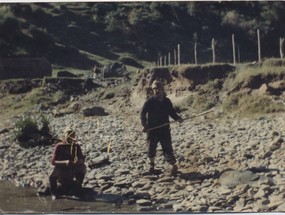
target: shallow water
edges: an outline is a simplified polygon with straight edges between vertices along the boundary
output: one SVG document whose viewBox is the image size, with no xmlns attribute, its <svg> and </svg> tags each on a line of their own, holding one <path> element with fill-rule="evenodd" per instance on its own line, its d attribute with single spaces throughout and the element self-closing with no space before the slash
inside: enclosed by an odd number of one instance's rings
<svg viewBox="0 0 285 215">
<path fill-rule="evenodd" d="M 0 181 L 0 213 L 61 213 L 59 212 L 66 213 L 133 213 L 137 211 L 135 206 L 121 205 L 116 205 L 111 203 L 96 201 L 89 201 L 89 202 L 70 199 L 63 199 L 51 200 L 50 196 L 42 197 L 37 196 L 37 191 L 33 188 L 29 188 L 17 187 L 10 182 L 6 181 Z"/>
</svg>

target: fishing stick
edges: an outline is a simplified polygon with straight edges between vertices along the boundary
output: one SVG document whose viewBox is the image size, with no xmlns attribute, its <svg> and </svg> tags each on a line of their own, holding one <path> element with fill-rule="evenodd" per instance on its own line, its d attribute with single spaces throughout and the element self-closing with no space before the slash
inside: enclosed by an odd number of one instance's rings
<svg viewBox="0 0 285 215">
<path fill-rule="evenodd" d="M 213 111 L 214 111 L 214 109 L 210 109 L 210 110 L 204 112 L 188 117 L 184 118 L 183 121 L 186 120 L 198 117 L 204 115 L 205 115 Z M 172 121 L 172 122 L 162 124 L 158 126 L 157 126 L 147 129 L 148 131 L 155 130 L 155 129 L 163 127 L 169 125 L 174 122 L 176 121 Z"/>
</svg>

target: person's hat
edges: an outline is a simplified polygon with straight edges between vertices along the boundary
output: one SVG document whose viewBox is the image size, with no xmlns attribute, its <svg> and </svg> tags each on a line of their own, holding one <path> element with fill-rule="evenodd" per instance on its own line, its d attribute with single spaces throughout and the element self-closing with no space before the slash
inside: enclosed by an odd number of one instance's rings
<svg viewBox="0 0 285 215">
<path fill-rule="evenodd" d="M 65 127 L 67 128 L 64 130 L 64 137 L 67 138 L 71 136 L 69 135 L 75 134 L 75 131 L 69 127 Z"/>
<path fill-rule="evenodd" d="M 161 81 L 155 80 L 152 84 L 152 88 L 163 88 L 163 83 Z"/>
</svg>

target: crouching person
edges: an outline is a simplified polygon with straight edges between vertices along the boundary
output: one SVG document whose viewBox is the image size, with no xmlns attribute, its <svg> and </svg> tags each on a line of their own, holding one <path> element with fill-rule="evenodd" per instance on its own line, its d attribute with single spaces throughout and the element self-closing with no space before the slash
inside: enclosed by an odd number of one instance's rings
<svg viewBox="0 0 285 215">
<path fill-rule="evenodd" d="M 50 188 L 52 199 L 56 199 L 57 196 L 61 194 L 66 194 L 66 191 L 69 195 L 71 190 L 73 193 L 71 194 L 80 195 L 82 190 L 82 185 L 85 175 L 86 171 L 86 167 L 84 163 L 85 159 L 82 152 L 80 145 L 76 143 L 75 132 L 71 129 L 67 129 L 64 133 L 64 138 L 61 142 L 57 143 L 54 149 L 52 159 L 52 165 L 55 166 L 53 171 L 49 178 L 50 184 Z M 61 185 L 61 187 L 57 187 L 58 181 Z"/>
</svg>

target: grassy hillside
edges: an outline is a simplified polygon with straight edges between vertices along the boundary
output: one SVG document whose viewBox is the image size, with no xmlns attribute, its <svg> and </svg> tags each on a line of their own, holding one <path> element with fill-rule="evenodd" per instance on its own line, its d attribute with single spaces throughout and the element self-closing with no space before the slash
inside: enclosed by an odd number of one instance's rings
<svg viewBox="0 0 285 215">
<path fill-rule="evenodd" d="M 279 57 L 279 37 L 284 36 L 284 15 L 285 3 L 281 2 L 124 2 L 103 2 L 76 3 L 22 3 L 0 4 L 0 53 L 2 57 L 20 55 L 45 56 L 54 66 L 88 70 L 95 64 L 105 64 L 111 61 L 122 61 L 128 64 L 147 66 L 157 61 L 158 57 L 173 54 L 179 42 L 181 46 L 181 63 L 194 63 L 193 50 L 194 42 L 198 43 L 198 63 L 208 63 L 212 61 L 211 41 L 214 37 L 216 43 L 216 57 L 218 62 L 232 62 L 231 35 L 235 34 L 237 50 L 239 50 L 241 62 L 257 60 L 257 53 L 256 30 L 261 29 L 262 57 Z"/>
</svg>

